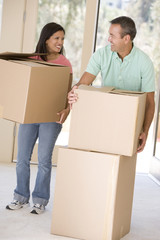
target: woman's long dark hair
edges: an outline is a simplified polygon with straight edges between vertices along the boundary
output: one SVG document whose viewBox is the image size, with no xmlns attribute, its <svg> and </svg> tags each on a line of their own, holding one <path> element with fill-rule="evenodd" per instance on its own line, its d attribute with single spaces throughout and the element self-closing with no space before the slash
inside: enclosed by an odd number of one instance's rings
<svg viewBox="0 0 160 240">
<path fill-rule="evenodd" d="M 64 28 L 60 25 L 56 23 L 52 22 L 47 24 L 43 27 L 43 28 L 40 35 L 39 40 L 36 47 L 35 53 L 46 53 L 46 55 L 42 55 L 41 58 L 45 61 L 47 61 L 47 55 L 46 40 L 48 40 L 52 35 L 58 31 L 63 31 L 65 35 L 65 31 Z M 60 54 L 63 54 L 63 46 L 60 52 Z"/>
</svg>

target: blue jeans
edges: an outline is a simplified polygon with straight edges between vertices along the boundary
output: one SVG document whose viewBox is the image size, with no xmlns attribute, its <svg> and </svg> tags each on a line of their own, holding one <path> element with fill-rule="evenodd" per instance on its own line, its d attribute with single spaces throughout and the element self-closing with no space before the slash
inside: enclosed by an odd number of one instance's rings
<svg viewBox="0 0 160 240">
<path fill-rule="evenodd" d="M 32 195 L 32 199 L 34 204 L 38 203 L 43 205 L 47 205 L 50 197 L 50 185 L 52 165 L 52 159 L 51 161 L 53 149 L 57 138 L 61 130 L 62 125 L 58 123 L 53 122 L 51 123 L 25 124 L 21 124 L 19 128 L 18 139 L 18 149 L 16 169 L 17 179 L 17 185 L 14 191 L 14 199 L 19 201 L 23 203 L 28 202 L 30 197 L 30 161 L 34 146 L 36 142 L 37 138 L 39 138 L 38 149 L 38 168 L 36 180 L 34 189 Z"/>
</svg>

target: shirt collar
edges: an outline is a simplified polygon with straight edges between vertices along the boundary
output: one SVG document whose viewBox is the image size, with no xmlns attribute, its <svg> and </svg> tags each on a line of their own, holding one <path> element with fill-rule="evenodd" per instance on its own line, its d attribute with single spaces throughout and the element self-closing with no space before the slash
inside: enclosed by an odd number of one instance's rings
<svg viewBox="0 0 160 240">
<path fill-rule="evenodd" d="M 125 60 L 126 61 L 130 61 L 130 60 L 133 56 L 136 50 L 135 45 L 134 47 L 134 43 L 131 51 L 126 57 L 125 57 L 123 61 Z M 121 60 L 117 53 L 118 52 L 113 52 L 113 55 L 115 59 Z"/>
<path fill-rule="evenodd" d="M 130 61 L 130 60 L 133 56 L 136 50 L 134 45 L 134 43 L 131 51 L 124 59 L 124 60 L 129 61 Z"/>
</svg>

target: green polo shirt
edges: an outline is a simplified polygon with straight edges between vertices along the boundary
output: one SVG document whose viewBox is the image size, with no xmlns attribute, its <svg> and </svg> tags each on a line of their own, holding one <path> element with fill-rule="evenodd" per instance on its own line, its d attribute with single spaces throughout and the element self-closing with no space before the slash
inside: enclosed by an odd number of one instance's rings
<svg viewBox="0 0 160 240">
<path fill-rule="evenodd" d="M 115 88 L 133 91 L 151 92 L 155 91 L 155 82 L 154 69 L 153 64 L 149 57 L 142 51 L 136 47 L 134 45 L 129 55 L 126 56 L 122 61 L 116 52 L 111 51 L 110 46 L 111 45 L 107 45 L 107 46 L 96 51 L 92 56 L 87 67 L 86 71 L 96 76 L 100 71 L 101 73 L 103 86 L 114 86 Z"/>
</svg>

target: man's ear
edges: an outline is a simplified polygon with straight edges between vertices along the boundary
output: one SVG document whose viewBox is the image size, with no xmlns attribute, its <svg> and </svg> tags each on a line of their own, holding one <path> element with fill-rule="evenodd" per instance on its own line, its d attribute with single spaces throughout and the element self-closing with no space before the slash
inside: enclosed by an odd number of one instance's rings
<svg viewBox="0 0 160 240">
<path fill-rule="evenodd" d="M 124 36 L 125 43 L 127 44 L 131 39 L 130 35 L 128 34 Z"/>
</svg>

